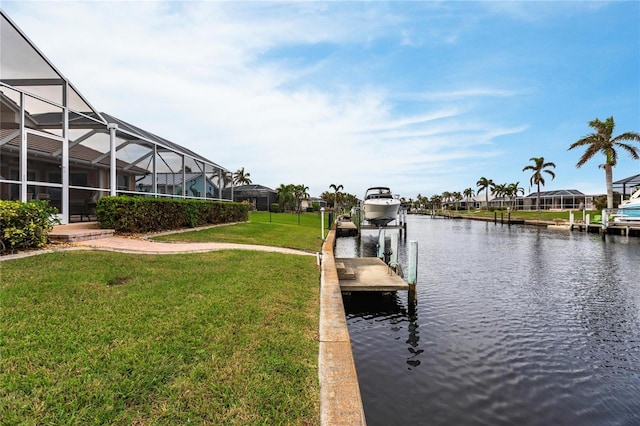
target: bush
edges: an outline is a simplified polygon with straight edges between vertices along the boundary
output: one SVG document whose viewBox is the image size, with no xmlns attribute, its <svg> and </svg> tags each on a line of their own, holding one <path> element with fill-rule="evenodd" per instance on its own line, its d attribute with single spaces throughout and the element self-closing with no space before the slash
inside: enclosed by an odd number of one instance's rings
<svg viewBox="0 0 640 426">
<path fill-rule="evenodd" d="M 281 212 L 280 205 L 277 203 L 272 203 L 270 209 L 271 212 L 277 213 Z"/>
<path fill-rule="evenodd" d="M 15 201 L 0 200 L 0 253 L 11 252 L 22 249 L 40 248 L 47 244 L 48 240 L 48 234 L 59 221 L 55 215 L 58 213 L 57 209 L 49 205 L 48 201 L 33 201 L 26 203 Z"/>
<path fill-rule="evenodd" d="M 101 197 L 96 206 L 97 219 L 102 228 L 110 228 L 122 232 L 143 233 L 223 223 L 248 221 L 249 204 L 202 200 L 164 199 L 141 197 L 117 196 L 119 197 Z"/>
</svg>

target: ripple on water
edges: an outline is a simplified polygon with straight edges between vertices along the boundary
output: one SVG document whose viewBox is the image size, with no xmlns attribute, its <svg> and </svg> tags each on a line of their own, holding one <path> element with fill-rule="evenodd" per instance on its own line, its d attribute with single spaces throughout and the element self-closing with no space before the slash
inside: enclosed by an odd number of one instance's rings
<svg viewBox="0 0 640 426">
<path fill-rule="evenodd" d="M 640 424 L 640 281 L 637 276 L 640 245 L 581 234 L 551 233 L 533 228 L 409 217 L 409 239 L 419 240 L 418 296 L 415 309 L 409 309 L 406 294 L 378 296 L 353 294 L 344 298 L 368 425 L 416 424 L 451 425 L 539 425 L 556 424 L 615 425 Z M 401 245 L 399 252 L 401 263 L 407 257 Z M 377 237 L 363 240 L 364 244 L 377 241 Z M 364 246 L 362 253 L 376 251 Z"/>
</svg>

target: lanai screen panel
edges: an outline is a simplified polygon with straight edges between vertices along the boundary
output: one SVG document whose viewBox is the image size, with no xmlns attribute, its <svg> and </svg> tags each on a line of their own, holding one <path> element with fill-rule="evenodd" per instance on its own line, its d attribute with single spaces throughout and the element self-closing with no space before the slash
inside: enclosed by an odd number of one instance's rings
<svg viewBox="0 0 640 426">
<path fill-rule="evenodd" d="M 149 142 L 140 140 L 118 131 L 116 139 L 116 181 L 118 194 L 128 194 L 136 191 L 136 175 L 142 173 L 151 173 L 153 169 L 154 144 Z"/>
<path fill-rule="evenodd" d="M 139 191 L 138 179 L 164 173 L 172 174 L 169 192 L 169 179 L 165 179 L 165 192 L 173 196 L 178 195 L 217 198 L 224 183 L 220 177 L 229 172 L 186 148 L 109 115 L 98 113 L 75 88 L 19 29 L 4 12 L 0 11 L 0 82 L 2 113 L 0 129 L 0 191 L 3 199 L 19 199 L 29 192 L 38 193 L 43 189 L 57 196 L 58 189 L 65 190 L 67 181 L 69 191 L 68 202 L 75 204 L 96 194 L 105 196 L 111 192 L 110 166 L 115 159 L 117 194 L 135 193 Z M 116 149 L 112 153 L 107 123 L 117 124 Z M 22 141 L 28 150 L 27 159 L 21 158 Z M 195 175 L 187 182 L 183 182 L 188 171 Z M 21 166 L 26 160 L 28 166 L 22 171 Z M 149 191 L 159 195 L 158 187 Z M 63 169 L 69 172 L 67 177 L 62 175 Z M 22 125 L 26 133 L 19 133 Z M 23 118 L 21 108 L 25 111 Z"/>
<path fill-rule="evenodd" d="M 202 179 L 196 177 L 203 175 L 205 170 L 203 162 L 194 159 L 190 157 L 185 157 L 185 170 L 193 174 L 192 178 L 189 179 L 186 183 L 186 196 L 193 197 L 203 197 L 206 193 Z"/>
<path fill-rule="evenodd" d="M 97 113 L 82 97 L 77 91 L 51 64 L 17 28 L 17 27 L 2 14 L 0 24 L 0 74 L 2 81 L 18 89 L 27 92 L 59 105 L 65 105 L 64 94 L 67 90 L 67 97 L 66 104 L 71 110 L 99 117 Z"/>
<path fill-rule="evenodd" d="M 0 64 L 3 80 L 31 80 L 60 79 L 60 75 L 55 70 L 32 46 L 20 33 L 13 24 L 1 14 L 0 21 Z"/>
<path fill-rule="evenodd" d="M 18 92 L 4 86 L 0 86 L 0 196 L 4 199 L 18 200 L 20 196 L 20 161 L 21 157 L 20 146 L 20 96 Z"/>
<path fill-rule="evenodd" d="M 158 185 L 157 192 L 161 194 L 174 195 L 182 195 L 183 167 L 183 156 L 178 154 L 175 152 L 158 147 L 157 149 L 156 164 L 156 173 L 162 175 L 162 181 L 159 180 Z"/>
<path fill-rule="evenodd" d="M 224 176 L 224 171 L 219 167 L 212 165 L 207 165 L 206 171 L 206 175 L 208 180 L 213 186 L 212 190 L 207 192 L 207 198 L 221 199 L 223 190 L 225 185 Z"/>
</svg>

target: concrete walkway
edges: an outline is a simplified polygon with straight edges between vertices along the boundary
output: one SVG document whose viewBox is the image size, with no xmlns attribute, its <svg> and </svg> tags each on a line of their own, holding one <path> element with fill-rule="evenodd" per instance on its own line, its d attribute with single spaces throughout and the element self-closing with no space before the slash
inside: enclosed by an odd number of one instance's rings
<svg viewBox="0 0 640 426">
<path fill-rule="evenodd" d="M 94 249 L 129 253 L 152 254 L 195 253 L 233 249 L 234 250 L 247 250 L 273 252 L 288 254 L 316 256 L 313 253 L 298 250 L 276 247 L 257 245 L 209 242 L 205 243 L 184 243 L 162 242 L 151 241 L 147 239 L 130 237 L 111 237 L 94 240 L 81 241 L 74 244 L 76 246 Z"/>
<path fill-rule="evenodd" d="M 251 244 L 223 243 L 214 242 L 196 243 L 158 242 L 143 236 L 115 236 L 106 238 L 92 239 L 61 244 L 57 248 L 55 244 L 48 248 L 40 250 L 31 250 L 9 255 L 0 256 L 0 261 L 4 261 L 47 253 L 66 250 L 98 250 L 127 253 L 152 254 L 200 253 L 223 250 L 248 250 L 310 256 L 314 256 L 318 254 L 300 250 Z M 171 232 L 165 234 L 185 232 L 184 230 Z M 164 235 L 164 233 L 152 235 L 155 236 Z"/>
</svg>

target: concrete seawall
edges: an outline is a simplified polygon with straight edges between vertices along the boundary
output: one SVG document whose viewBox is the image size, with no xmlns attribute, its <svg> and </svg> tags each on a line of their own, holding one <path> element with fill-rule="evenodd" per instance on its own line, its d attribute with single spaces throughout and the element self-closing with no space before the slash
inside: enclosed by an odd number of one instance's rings
<svg viewBox="0 0 640 426">
<path fill-rule="evenodd" d="M 320 412 L 320 424 L 325 426 L 342 425 L 366 425 L 365 417 L 350 339 L 348 332 L 339 281 L 334 258 L 335 230 L 331 230 L 323 245 L 322 252 L 321 285 L 320 297 L 319 352 Z"/>
</svg>

